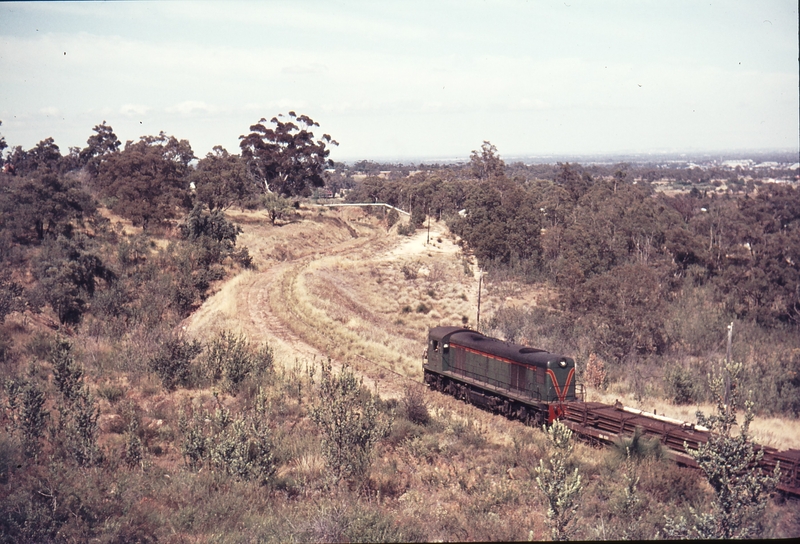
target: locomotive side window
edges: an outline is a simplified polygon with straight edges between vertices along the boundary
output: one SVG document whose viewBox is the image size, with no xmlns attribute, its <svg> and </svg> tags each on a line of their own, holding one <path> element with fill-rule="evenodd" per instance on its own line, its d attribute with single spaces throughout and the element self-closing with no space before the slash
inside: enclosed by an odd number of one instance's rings
<svg viewBox="0 0 800 544">
<path fill-rule="evenodd" d="M 449 353 L 449 344 L 443 344 L 443 351 L 445 354 Z"/>
<path fill-rule="evenodd" d="M 438 352 L 439 350 L 439 342 L 436 340 L 432 340 L 433 350 L 434 352 Z"/>
</svg>

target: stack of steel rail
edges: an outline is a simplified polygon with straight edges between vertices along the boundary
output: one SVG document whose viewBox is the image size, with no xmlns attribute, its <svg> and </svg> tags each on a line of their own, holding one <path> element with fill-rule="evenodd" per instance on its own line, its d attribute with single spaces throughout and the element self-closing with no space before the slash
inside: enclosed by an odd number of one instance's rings
<svg viewBox="0 0 800 544">
<path fill-rule="evenodd" d="M 697 468 L 696 462 L 687 453 L 687 448 L 694 449 L 708 440 L 709 430 L 701 426 L 624 406 L 618 402 L 613 406 L 595 402 L 564 402 L 564 423 L 574 432 L 591 443 L 611 444 L 623 437 L 632 435 L 638 427 L 644 436 L 657 438 L 668 451 L 671 458 L 677 463 Z M 764 455 L 759 465 L 764 470 L 771 473 L 779 461 L 781 473 L 778 489 L 788 494 L 800 497 L 800 450 L 779 451 L 773 448 L 763 447 Z M 757 448 L 763 448 L 757 444 L 753 444 Z"/>
</svg>

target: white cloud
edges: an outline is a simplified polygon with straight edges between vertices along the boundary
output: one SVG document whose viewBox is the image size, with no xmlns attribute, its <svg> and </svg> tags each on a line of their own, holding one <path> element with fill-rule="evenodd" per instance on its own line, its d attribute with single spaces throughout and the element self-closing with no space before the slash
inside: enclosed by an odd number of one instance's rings
<svg viewBox="0 0 800 544">
<path fill-rule="evenodd" d="M 212 113 L 216 111 L 216 109 L 202 101 L 193 100 L 191 101 L 185 101 L 173 106 L 166 108 L 166 113 L 178 113 L 184 115 L 191 115 L 197 113 Z"/>
<path fill-rule="evenodd" d="M 146 115 L 151 108 L 140 104 L 125 104 L 119 109 L 120 114 L 130 117 L 137 116 L 141 116 Z"/>
<path fill-rule="evenodd" d="M 51 107 L 45 107 L 40 109 L 39 111 L 42 115 L 49 116 L 58 116 L 60 115 L 60 111 L 58 108 L 50 106 Z"/>
</svg>

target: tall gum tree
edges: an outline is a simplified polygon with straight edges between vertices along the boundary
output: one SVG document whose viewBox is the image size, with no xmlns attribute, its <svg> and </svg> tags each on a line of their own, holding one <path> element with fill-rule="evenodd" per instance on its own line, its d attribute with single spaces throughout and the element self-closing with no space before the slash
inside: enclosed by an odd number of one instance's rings
<svg viewBox="0 0 800 544">
<path fill-rule="evenodd" d="M 485 180 L 494 177 L 505 177 L 505 164 L 498 154 L 495 146 L 488 141 L 484 141 L 479 152 L 476 149 L 471 152 L 469 167 L 473 176 L 481 180 Z"/>
<path fill-rule="evenodd" d="M 133 224 L 145 226 L 176 217 L 179 210 L 187 211 L 191 209 L 191 199 L 188 176 L 191 172 L 190 161 L 195 158 L 188 140 L 179 140 L 173 136 L 167 136 L 163 131 L 157 136 L 144 136 L 136 143 L 128 141 L 122 151 L 106 154 L 107 158 L 101 163 L 95 183 L 102 198 L 106 198 L 115 213 L 132 220 Z"/>
<path fill-rule="evenodd" d="M 121 142 L 113 131 L 113 128 L 104 121 L 100 125 L 96 125 L 93 129 L 94 134 L 87 139 L 87 147 L 80 150 L 78 155 L 80 164 L 85 165 L 88 171 L 91 176 L 96 176 L 101 163 L 111 154 L 119 152 Z"/>
<path fill-rule="evenodd" d="M 290 110 L 286 123 L 274 116 L 270 121 L 272 128 L 264 117 L 257 124 L 250 126 L 250 135 L 240 136 L 242 156 L 247 162 L 251 174 L 263 187 L 266 193 L 276 193 L 283 196 L 310 196 L 312 187 L 322 187 L 324 183 L 324 169 L 333 166 L 333 161 L 328 158 L 330 152 L 328 145 L 339 145 L 328 134 L 324 134 L 321 139 L 314 140 L 314 134 L 309 129 L 320 125 L 306 115 L 298 115 Z"/>
</svg>

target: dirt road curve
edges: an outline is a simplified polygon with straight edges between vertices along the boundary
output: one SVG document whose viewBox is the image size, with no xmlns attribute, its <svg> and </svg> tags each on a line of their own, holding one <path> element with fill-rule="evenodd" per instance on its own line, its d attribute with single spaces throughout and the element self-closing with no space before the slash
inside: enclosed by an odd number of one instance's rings
<svg viewBox="0 0 800 544">
<path fill-rule="evenodd" d="M 239 243 L 248 247 L 257 265 L 257 271 L 246 271 L 229 280 L 184 323 L 185 331 L 203 341 L 222 329 L 241 331 L 253 342 L 267 341 L 276 352 L 276 360 L 289 367 L 331 358 L 335 367 L 347 362 L 363 377 L 365 384 L 385 397 L 399 396 L 410 381 L 421 381 L 420 357 L 425 341 L 424 330 L 442 314 L 407 311 L 411 304 L 401 305 L 403 297 L 415 297 L 415 289 L 431 292 L 445 279 L 445 274 L 431 280 L 431 270 L 458 267 L 458 247 L 444 238 L 446 227 L 433 222 L 429 244 L 427 230 L 421 230 L 409 237 L 397 236 L 356 208 L 323 213 L 313 210 L 301 220 L 279 227 L 270 226 L 268 221 L 253 214 L 233 218 L 242 220 L 243 233 Z M 408 280 L 408 267 L 421 271 L 421 278 Z M 461 268 L 459 282 L 470 281 Z M 445 310 L 450 305 L 440 299 L 436 303 Z M 457 302 L 468 305 L 469 298 L 462 296 Z"/>
</svg>

